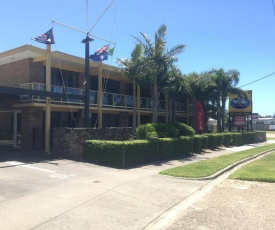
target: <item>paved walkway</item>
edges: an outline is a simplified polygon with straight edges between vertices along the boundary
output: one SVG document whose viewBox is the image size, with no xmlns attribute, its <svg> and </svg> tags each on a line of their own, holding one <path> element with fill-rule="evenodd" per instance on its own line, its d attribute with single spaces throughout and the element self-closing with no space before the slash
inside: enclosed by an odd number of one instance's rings
<svg viewBox="0 0 275 230">
<path fill-rule="evenodd" d="M 21 164 L 10 159 L 0 162 L 0 229 L 113 229 L 155 229 L 161 223 L 168 228 L 175 229 L 181 229 L 181 215 L 187 212 L 179 212 L 182 203 L 186 201 L 185 207 L 191 207 L 194 203 L 194 196 L 203 199 L 220 182 L 216 180 L 202 181 L 180 179 L 158 175 L 159 171 L 169 168 L 234 152 L 252 148 L 253 146 L 227 148 L 217 151 L 195 155 L 189 158 L 144 166 L 126 170 L 115 169 L 66 160 L 35 161 L 31 163 Z M 207 191 L 203 194 L 199 191 Z M 186 229 L 191 229 L 186 225 Z"/>
</svg>

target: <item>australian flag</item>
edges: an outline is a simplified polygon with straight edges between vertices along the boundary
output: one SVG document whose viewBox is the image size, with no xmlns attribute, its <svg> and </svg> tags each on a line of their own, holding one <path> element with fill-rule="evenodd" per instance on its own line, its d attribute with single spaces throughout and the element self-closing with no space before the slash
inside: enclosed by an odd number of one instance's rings
<svg viewBox="0 0 275 230">
<path fill-rule="evenodd" d="M 100 62 L 108 59 L 108 55 L 109 45 L 106 45 L 97 50 L 94 54 L 89 56 L 89 59 L 94 60 L 92 61 Z"/>
<path fill-rule="evenodd" d="M 55 44 L 54 39 L 53 32 L 53 28 L 50 29 L 50 30 L 43 34 L 39 36 L 33 38 L 33 40 L 34 40 L 40 43 L 49 44 Z"/>
</svg>

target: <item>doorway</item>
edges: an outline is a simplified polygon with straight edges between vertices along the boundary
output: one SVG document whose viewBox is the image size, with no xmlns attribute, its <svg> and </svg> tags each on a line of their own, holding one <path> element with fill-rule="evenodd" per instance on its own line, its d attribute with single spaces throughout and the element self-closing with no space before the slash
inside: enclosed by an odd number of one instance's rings
<svg viewBox="0 0 275 230">
<path fill-rule="evenodd" d="M 14 148 L 20 148 L 21 146 L 21 111 L 19 110 L 15 110 L 11 111 L 0 111 L 0 145 L 5 146 L 11 146 Z"/>
</svg>

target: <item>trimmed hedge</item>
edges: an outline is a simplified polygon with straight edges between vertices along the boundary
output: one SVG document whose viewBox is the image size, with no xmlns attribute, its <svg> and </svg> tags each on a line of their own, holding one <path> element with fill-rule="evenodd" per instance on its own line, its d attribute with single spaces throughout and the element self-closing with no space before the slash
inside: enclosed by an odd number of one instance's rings
<svg viewBox="0 0 275 230">
<path fill-rule="evenodd" d="M 244 137 L 243 133 L 235 133 L 237 132 L 233 133 L 233 138 L 232 145 L 235 146 L 240 146 L 244 145 Z"/>
<path fill-rule="evenodd" d="M 216 134 L 207 134 L 208 138 L 208 145 L 207 147 L 212 150 L 217 149 L 218 145 L 218 136 L 220 135 Z"/>
<path fill-rule="evenodd" d="M 201 134 L 202 142 L 202 149 L 206 149 L 208 145 L 208 136 L 203 134 L 202 136 Z"/>
<path fill-rule="evenodd" d="M 256 140 L 255 136 L 256 138 L 256 133 L 254 132 L 248 132 L 244 133 L 244 140 L 245 144 L 250 144 L 255 143 L 255 138 Z"/>
<path fill-rule="evenodd" d="M 177 158 L 181 158 L 190 155 L 193 151 L 193 137 L 180 137 L 178 138 L 165 138 L 146 140 L 120 141 L 112 141 L 88 140 L 84 142 L 84 151 L 83 156 L 85 161 L 91 162 L 96 164 L 109 166 L 117 168 L 124 168 L 144 164 L 151 163 L 155 161 L 164 160 L 169 160 Z"/>
<path fill-rule="evenodd" d="M 194 153 L 201 153 L 202 149 L 202 135 L 196 135 L 194 136 L 193 149 Z"/>
<path fill-rule="evenodd" d="M 232 144 L 233 138 L 232 137 L 232 133 L 228 132 L 227 133 L 223 133 L 224 138 L 223 141 L 223 145 L 227 147 L 231 146 Z"/>
<path fill-rule="evenodd" d="M 174 151 L 173 149 L 174 154 L 174 158 L 180 158 L 193 153 L 193 144 L 194 138 L 192 137 L 182 137 L 184 136 L 177 138 L 174 139 Z"/>
<path fill-rule="evenodd" d="M 232 133 L 228 132 L 229 133 L 221 133 L 197 135 L 186 137 L 182 136 L 177 138 L 152 138 L 148 140 L 117 141 L 97 140 L 89 140 L 85 141 L 83 154 L 84 160 L 97 164 L 119 168 L 123 168 L 160 161 L 181 158 L 189 155 L 193 153 L 200 153 L 204 149 L 208 148 L 213 150 L 222 145 L 227 146 L 240 146 L 246 144 L 255 143 L 256 139 L 256 133 L 254 132 L 237 133 L 237 132 Z"/>
<path fill-rule="evenodd" d="M 217 139 L 217 147 L 222 146 L 223 145 L 224 137 L 223 133 L 218 133 L 216 134 L 218 138 Z"/>
</svg>

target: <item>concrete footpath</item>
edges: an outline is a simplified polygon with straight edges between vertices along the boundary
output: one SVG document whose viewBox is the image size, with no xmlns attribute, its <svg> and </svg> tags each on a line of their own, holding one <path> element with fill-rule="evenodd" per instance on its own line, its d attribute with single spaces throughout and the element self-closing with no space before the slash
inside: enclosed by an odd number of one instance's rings
<svg viewBox="0 0 275 230">
<path fill-rule="evenodd" d="M 19 161 L 15 159 L 10 159 L 0 162 L 0 229 L 101 229 L 158 229 L 162 228 L 167 229 L 213 229 L 210 225 L 194 228 L 191 222 L 185 226 L 181 225 L 182 220 L 182 216 L 189 211 L 198 202 L 205 198 L 219 187 L 215 188 L 226 179 L 226 175 L 215 180 L 187 180 L 158 175 L 159 171 L 181 165 L 243 150 L 253 148 L 253 145 L 239 147 L 227 148 L 193 156 L 185 159 L 159 163 L 126 170 L 114 169 L 81 162 L 59 159 L 39 161 Z M 189 217 L 194 219 L 192 212 Z M 0 150 L 0 155 L 5 153 Z M 217 215 L 212 217 L 216 219 Z"/>
</svg>

